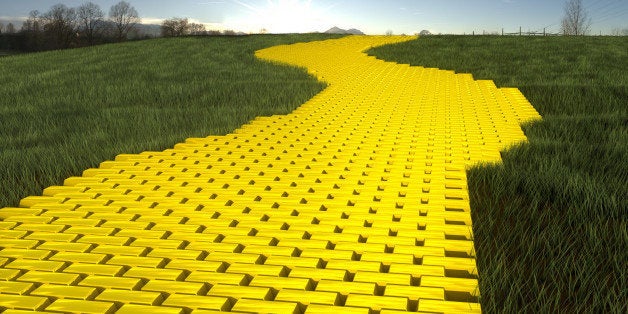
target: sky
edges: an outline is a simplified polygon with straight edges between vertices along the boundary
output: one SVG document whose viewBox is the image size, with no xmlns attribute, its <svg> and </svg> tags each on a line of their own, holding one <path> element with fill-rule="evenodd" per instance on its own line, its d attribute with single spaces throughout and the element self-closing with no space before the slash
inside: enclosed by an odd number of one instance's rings
<svg viewBox="0 0 628 314">
<path fill-rule="evenodd" d="M 323 32 L 334 26 L 346 29 L 356 28 L 368 34 L 383 34 L 390 31 L 395 34 L 414 34 L 426 29 L 433 33 L 458 34 L 505 32 L 531 31 L 542 32 L 545 27 L 548 32 L 558 32 L 566 0 L 167 0 L 127 0 L 138 12 L 144 24 L 159 24 L 165 19 L 174 17 L 187 18 L 194 22 L 205 24 L 208 30 L 231 30 L 256 33 L 263 29 L 272 33 Z M 628 28 L 628 0 L 582 0 L 592 20 L 591 34 L 610 34 L 614 28 Z M 0 0 L 0 22 L 21 22 L 32 10 L 47 11 L 51 6 L 61 3 L 71 7 L 76 7 L 89 0 Z M 106 14 L 118 0 L 91 0 L 100 6 Z"/>
</svg>

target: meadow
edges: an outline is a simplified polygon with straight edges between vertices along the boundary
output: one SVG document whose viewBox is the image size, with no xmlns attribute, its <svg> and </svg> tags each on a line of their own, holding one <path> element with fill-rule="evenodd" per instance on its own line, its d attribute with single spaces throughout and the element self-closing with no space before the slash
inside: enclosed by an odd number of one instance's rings
<svg viewBox="0 0 628 314">
<path fill-rule="evenodd" d="M 628 55 L 628 39 L 607 37 L 549 37 L 435 36 L 405 43 L 373 49 L 369 53 L 386 60 L 471 73 L 478 79 L 492 79 L 500 87 L 518 87 L 544 118 L 523 126 L 529 142 L 503 152 L 503 165 L 482 165 L 469 170 L 468 174 L 482 307 L 486 313 L 517 312 L 628 313 L 628 190 Z M 255 50 L 280 44 L 331 38 L 327 35 L 266 35 L 262 36 L 162 39 L 0 58 L 0 156 L 0 207 L 15 206 L 27 195 L 40 195 L 44 187 L 62 184 L 64 178 L 74 176 L 118 154 L 167 149 L 189 137 L 227 134 L 257 116 L 289 113 L 325 87 L 299 69 L 262 62 L 253 56 Z"/>
<path fill-rule="evenodd" d="M 415 65 L 454 70 L 459 73 L 472 73 L 476 79 L 491 79 L 500 87 L 518 87 L 544 119 L 522 126 L 529 140 L 502 153 L 503 165 L 479 165 L 467 171 L 482 305 L 485 313 L 521 312 L 532 313 L 628 313 L 628 39 L 624 37 L 553 37 L 435 36 L 400 44 L 375 48 L 369 52 L 382 59 Z"/>
<path fill-rule="evenodd" d="M 30 195 L 41 195 L 43 188 L 53 185 L 61 185 L 66 177 L 80 175 L 84 170 L 123 153 L 137 153 L 149 150 L 160 151 L 171 147 L 187 138 L 227 134 L 256 117 L 289 113 L 326 87 L 299 69 L 267 63 L 255 58 L 254 51 L 275 45 L 339 37 L 332 35 L 295 35 L 160 39 L 98 46 L 87 48 L 0 57 L 0 167 L 0 207 L 17 206 L 20 199 Z"/>
</svg>

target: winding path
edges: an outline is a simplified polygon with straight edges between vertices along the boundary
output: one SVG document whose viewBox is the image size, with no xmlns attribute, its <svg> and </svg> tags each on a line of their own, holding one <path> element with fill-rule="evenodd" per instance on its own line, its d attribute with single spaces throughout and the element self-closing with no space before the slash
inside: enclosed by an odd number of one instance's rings
<svg viewBox="0 0 628 314">
<path fill-rule="evenodd" d="M 500 150 L 525 139 L 520 123 L 541 117 L 516 88 L 496 88 L 492 81 L 475 81 L 471 75 L 381 61 L 362 52 L 370 47 L 416 39 L 412 37 L 351 36 L 339 39 L 268 48 L 255 53 L 260 58 L 302 67 L 330 86 L 289 115 L 258 118 L 229 135 L 189 139 L 169 150 L 117 157 L 64 182 L 64 186 L 48 187 L 43 195 L 23 198 L 20 208 L 0 208 L 0 308 L 49 311 L 96 312 L 208 313 L 213 311 L 315 313 L 474 312 L 479 312 L 477 277 L 465 169 L 480 162 L 500 162 Z"/>
</svg>

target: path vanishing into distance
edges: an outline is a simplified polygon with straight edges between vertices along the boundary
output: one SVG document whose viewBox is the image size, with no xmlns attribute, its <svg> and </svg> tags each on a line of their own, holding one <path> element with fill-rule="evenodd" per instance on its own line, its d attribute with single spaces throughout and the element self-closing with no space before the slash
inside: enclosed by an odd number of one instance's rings
<svg viewBox="0 0 628 314">
<path fill-rule="evenodd" d="M 284 313 L 311 313 L 480 312 L 478 283 L 465 169 L 480 162 L 500 162 L 500 150 L 526 139 L 519 124 L 541 117 L 516 88 L 496 88 L 492 81 L 474 80 L 471 75 L 382 61 L 363 53 L 371 47 L 408 41 L 416 37 L 351 36 L 338 39 L 273 47 L 256 52 L 258 58 L 302 67 L 330 86 L 290 114 L 258 118 L 229 135 L 192 138 L 165 151 L 121 155 L 59 185 L 46 188 L 43 195 L 24 198 L 18 208 L 0 208 L 0 309 L 99 313 L 209 313 L 215 311 Z"/>
</svg>

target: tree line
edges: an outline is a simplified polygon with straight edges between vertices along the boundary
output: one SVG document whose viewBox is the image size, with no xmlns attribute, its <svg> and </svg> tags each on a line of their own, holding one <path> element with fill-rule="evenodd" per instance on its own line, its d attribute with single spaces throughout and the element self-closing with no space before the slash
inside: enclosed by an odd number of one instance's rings
<svg viewBox="0 0 628 314">
<path fill-rule="evenodd" d="M 18 32 L 12 23 L 5 26 L 0 27 L 0 49 L 27 51 L 38 51 L 62 49 L 94 45 L 103 43 L 118 42 L 127 40 L 140 22 L 139 14 L 133 6 L 125 1 L 121 1 L 111 7 L 107 16 L 99 5 L 89 2 L 83 4 L 75 8 L 68 7 L 63 4 L 58 4 L 51 7 L 49 11 L 42 13 L 36 10 L 30 12 L 28 17 Z"/>
</svg>

